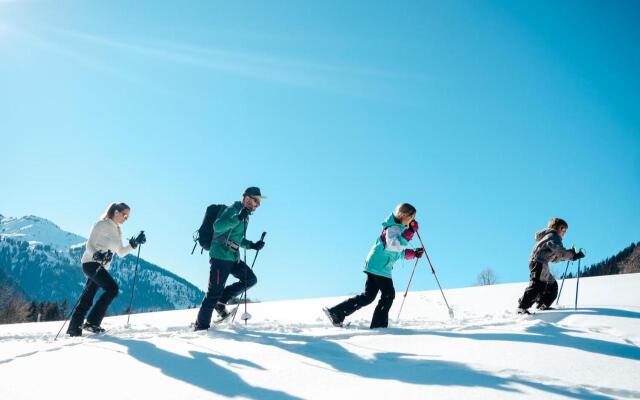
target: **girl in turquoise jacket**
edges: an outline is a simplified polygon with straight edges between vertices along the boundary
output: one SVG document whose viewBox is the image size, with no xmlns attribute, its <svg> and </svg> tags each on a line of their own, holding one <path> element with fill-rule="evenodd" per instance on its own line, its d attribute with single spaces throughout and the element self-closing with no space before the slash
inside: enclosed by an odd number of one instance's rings
<svg viewBox="0 0 640 400">
<path fill-rule="evenodd" d="M 407 259 L 420 258 L 424 253 L 424 248 L 410 249 L 405 249 L 418 229 L 418 224 L 415 218 L 416 208 L 406 202 L 398 205 L 392 214 L 382 224 L 383 229 L 369 253 L 365 261 L 364 271 L 367 276 L 364 292 L 331 308 L 324 308 L 323 310 L 334 326 L 342 326 L 345 317 L 374 301 L 379 290 L 382 294 L 372 318 L 370 328 L 386 328 L 388 324 L 388 314 L 395 296 L 395 291 L 392 279 L 392 271 L 394 263 L 401 258 Z"/>
</svg>

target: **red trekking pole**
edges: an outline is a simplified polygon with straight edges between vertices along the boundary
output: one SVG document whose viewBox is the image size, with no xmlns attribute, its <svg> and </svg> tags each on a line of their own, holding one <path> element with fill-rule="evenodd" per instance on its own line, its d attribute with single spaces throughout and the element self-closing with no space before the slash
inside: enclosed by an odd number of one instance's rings
<svg viewBox="0 0 640 400">
<path fill-rule="evenodd" d="M 419 232 L 416 231 L 419 240 L 422 247 L 425 248 L 425 256 L 426 256 L 430 266 L 433 275 L 437 283 L 445 303 L 448 309 L 449 315 L 452 320 L 454 316 L 454 315 L 453 311 L 449 305 L 445 296 L 443 292 L 442 288 L 438 279 L 434 268 L 431 262 L 423 242 L 420 236 Z"/>
<path fill-rule="evenodd" d="M 420 258 L 416 258 L 416 262 L 415 262 L 411 276 L 404 294 L 403 298 L 397 318 L 397 321 L 399 321 L 400 315 L 401 312 L 408 293 L 408 291 L 414 275 L 419 259 Z"/>
</svg>

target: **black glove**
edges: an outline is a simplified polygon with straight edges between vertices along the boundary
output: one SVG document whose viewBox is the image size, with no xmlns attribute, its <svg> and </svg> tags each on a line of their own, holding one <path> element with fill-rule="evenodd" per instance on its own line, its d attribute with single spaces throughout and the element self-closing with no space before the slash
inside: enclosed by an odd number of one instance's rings
<svg viewBox="0 0 640 400">
<path fill-rule="evenodd" d="M 250 213 L 251 212 L 248 208 L 244 207 L 243 207 L 239 213 L 238 215 L 238 219 L 242 221 L 246 219 Z"/>
<path fill-rule="evenodd" d="M 572 261 L 576 261 L 577 260 L 585 257 L 585 255 L 582 250 L 576 253 L 574 249 L 574 255 L 572 259 Z"/>
<path fill-rule="evenodd" d="M 264 247 L 265 243 L 263 240 L 259 240 L 258 242 L 251 242 L 250 245 L 250 249 L 259 251 Z"/>
<path fill-rule="evenodd" d="M 421 258 L 423 255 L 425 251 L 425 249 L 421 247 L 420 248 L 416 248 L 414 251 L 417 258 Z"/>
<path fill-rule="evenodd" d="M 93 260 L 100 263 L 104 265 L 108 264 L 111 261 L 113 254 L 110 250 L 105 251 L 107 252 L 101 251 L 96 251 L 93 255 Z"/>
<path fill-rule="evenodd" d="M 129 243 L 133 249 L 136 249 L 138 245 L 146 243 L 146 236 L 142 230 L 139 235 L 137 237 L 129 239 Z"/>
</svg>

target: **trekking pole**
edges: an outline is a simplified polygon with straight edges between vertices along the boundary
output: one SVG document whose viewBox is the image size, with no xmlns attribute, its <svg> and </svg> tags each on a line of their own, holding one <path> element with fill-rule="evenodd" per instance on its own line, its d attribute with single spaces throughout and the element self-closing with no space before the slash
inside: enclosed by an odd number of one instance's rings
<svg viewBox="0 0 640 400">
<path fill-rule="evenodd" d="M 580 275 L 580 271 L 581 259 L 578 259 L 577 277 L 576 288 L 576 292 L 574 309 L 577 310 L 578 299 L 579 281 Z"/>
<path fill-rule="evenodd" d="M 251 316 L 247 311 L 247 291 L 248 289 L 246 285 L 246 277 L 245 279 L 244 304 L 245 310 L 241 317 L 241 319 L 245 321 L 245 325 L 247 325 L 247 321 L 251 318 Z M 251 267 L 252 272 L 258 255 L 260 251 L 261 250 L 257 250 L 253 261 Z M 263 232 L 261 236 L 260 241 L 263 241 L 266 235 L 266 232 Z M 234 315 L 231 322 L 233 323 L 233 322 L 235 318 L 235 313 Z"/>
<path fill-rule="evenodd" d="M 560 296 L 562 292 L 562 290 L 566 276 L 568 270 L 569 264 L 571 260 L 568 260 L 566 266 L 561 285 L 558 295 L 556 305 L 560 304 L 559 303 Z"/>
<path fill-rule="evenodd" d="M 581 263 L 581 259 L 582 258 L 578 259 L 577 277 L 576 286 L 576 292 L 574 308 L 575 309 L 577 310 L 578 296 L 579 285 L 580 271 Z M 579 247 L 578 252 L 583 252 L 584 255 L 584 249 Z"/>
<path fill-rule="evenodd" d="M 407 287 L 404 294 L 403 298 L 397 318 L 397 322 L 399 322 L 400 315 L 403 308 L 404 303 L 406 299 L 410 285 L 416 269 L 419 259 L 420 258 L 416 258 L 416 261 L 413 268 Z"/>
<path fill-rule="evenodd" d="M 135 286 L 137 278 L 138 262 L 139 264 L 140 253 L 142 244 L 138 244 L 138 250 L 136 259 L 136 263 L 134 271 L 134 278 L 132 286 L 132 291 L 130 301 L 128 308 L 128 314 L 127 321 L 125 325 L 125 328 L 129 328 L 130 326 L 129 322 L 131 314 L 131 309 L 133 302 L 135 290 Z"/>
<path fill-rule="evenodd" d="M 248 291 L 247 284 L 247 279 L 248 273 L 246 269 L 245 268 L 244 280 L 245 284 L 243 296 L 240 296 L 244 298 L 243 303 L 244 301 L 244 311 L 242 315 L 241 314 L 241 319 L 245 322 L 245 326 L 246 326 L 248 322 L 247 322 L 249 318 L 250 320 L 251 315 L 247 312 L 247 289 Z M 246 247 L 244 250 L 244 260 L 246 266 L 247 255 L 246 257 Z M 235 316 L 235 313 L 232 319 L 232 323 Z M 246 235 L 246 230 L 245 232 L 245 237 Z"/>
<path fill-rule="evenodd" d="M 445 303 L 448 309 L 449 315 L 452 320 L 454 317 L 454 315 L 453 311 L 449 305 L 447 301 L 439 281 L 438 279 L 434 268 L 429 257 L 423 242 L 418 231 L 416 231 L 416 233 L 420 242 L 422 247 L 425 248 L 425 256 L 426 256 L 430 266 L 433 275 L 437 283 Z"/>
<path fill-rule="evenodd" d="M 88 281 L 74 306 L 68 316 L 63 323 L 60 329 L 53 340 L 56 341 L 59 335 L 68 321 L 72 316 L 84 295 L 87 289 L 89 282 L 93 280 L 97 275 L 99 271 L 103 268 L 106 262 L 103 260 L 100 264 L 95 273 L 88 278 Z M 112 259 L 108 255 L 108 260 Z M 107 254 L 111 252 L 109 251 Z"/>
<path fill-rule="evenodd" d="M 233 315 L 231 321 L 231 325 L 235 320 L 235 316 L 237 313 L 237 311 L 240 306 L 239 302 L 233 311 Z M 246 219 L 242 221 L 244 221 L 243 240 L 244 241 L 246 241 L 246 234 L 247 228 Z M 247 286 L 246 284 L 247 278 L 247 270 L 245 269 L 244 280 L 245 286 L 244 295 L 246 299 Z M 242 317 L 246 317 L 248 320 L 250 317 L 246 311 L 246 302 L 245 305 L 245 313 L 243 313 Z M 246 259 L 247 261 L 246 252 L 246 248 L 244 248 L 244 263 L 246 266 Z M 241 295 L 241 300 L 243 296 Z M 246 320 L 245 321 L 245 326 L 246 324 Z"/>
</svg>

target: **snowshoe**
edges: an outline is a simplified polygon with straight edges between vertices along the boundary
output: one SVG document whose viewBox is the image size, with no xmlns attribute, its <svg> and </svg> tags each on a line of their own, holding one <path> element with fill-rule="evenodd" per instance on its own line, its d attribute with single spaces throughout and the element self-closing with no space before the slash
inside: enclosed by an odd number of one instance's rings
<svg viewBox="0 0 640 400">
<path fill-rule="evenodd" d="M 226 321 L 230 321 L 234 318 L 239 306 L 235 306 L 235 307 L 230 310 L 232 311 L 227 311 L 225 307 L 224 313 L 219 313 L 219 318 L 213 322 L 213 325 L 218 325 L 223 323 Z"/>
<path fill-rule="evenodd" d="M 101 334 L 105 332 L 106 332 L 106 330 L 100 326 L 87 322 L 86 321 L 83 325 L 83 329 L 86 330 L 87 330 L 95 334 Z"/>
</svg>

